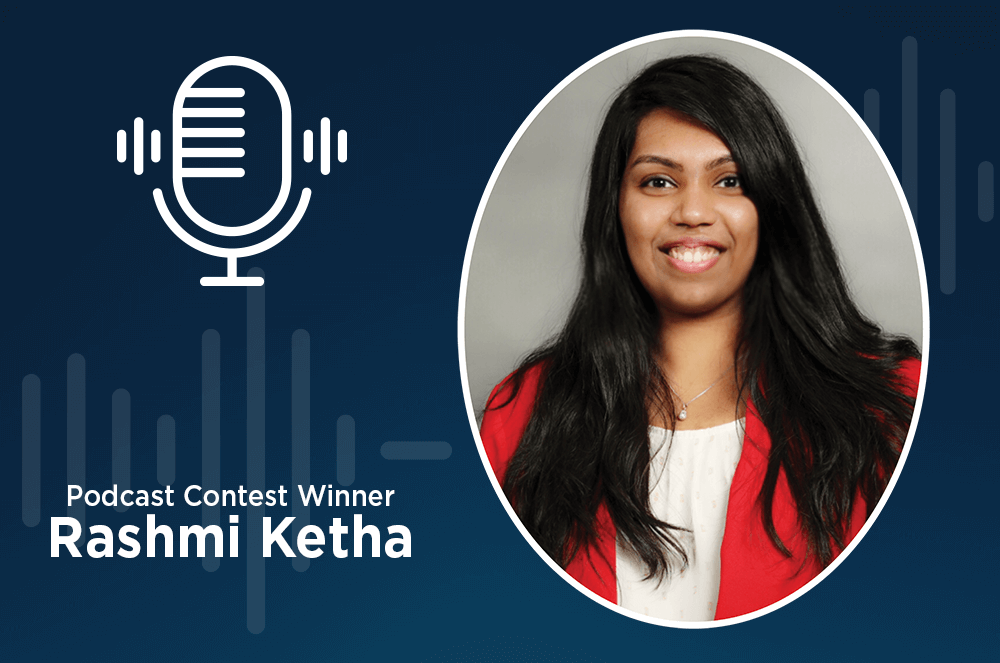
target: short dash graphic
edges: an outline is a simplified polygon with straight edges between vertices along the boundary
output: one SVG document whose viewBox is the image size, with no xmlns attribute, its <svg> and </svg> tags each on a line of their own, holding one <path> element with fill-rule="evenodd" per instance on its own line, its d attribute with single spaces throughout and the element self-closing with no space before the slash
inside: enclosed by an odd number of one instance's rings
<svg viewBox="0 0 1000 663">
<path fill-rule="evenodd" d="M 391 441 L 383 444 L 381 448 L 381 456 L 388 460 L 446 460 L 451 456 L 452 448 L 449 443 L 437 441 Z"/>
</svg>

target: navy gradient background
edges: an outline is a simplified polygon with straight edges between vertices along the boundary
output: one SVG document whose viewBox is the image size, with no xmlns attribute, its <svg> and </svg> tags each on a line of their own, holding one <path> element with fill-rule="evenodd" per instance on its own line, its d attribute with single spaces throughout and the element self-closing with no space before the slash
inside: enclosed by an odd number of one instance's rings
<svg viewBox="0 0 1000 663">
<path fill-rule="evenodd" d="M 3 71 L 0 278 L 4 290 L 0 365 L 0 660 L 265 660 L 588 661 L 689 658 L 842 660 L 913 657 L 983 658 L 996 649 L 996 516 L 990 497 L 996 462 L 997 222 L 976 218 L 976 170 L 981 160 L 1000 161 L 996 119 L 996 11 L 993 7 L 905 10 L 864 6 L 763 8 L 746 4 L 463 5 L 449 9 L 379 4 L 369 11 L 279 3 L 256 7 L 32 5 L 2 7 L 0 37 Z M 627 40 L 674 29 L 709 29 L 740 34 L 782 50 L 820 74 L 861 113 L 865 89 L 881 92 L 881 143 L 897 170 L 900 157 L 900 55 L 902 39 L 911 34 L 919 43 L 919 227 L 930 292 L 929 378 L 918 433 L 894 494 L 866 539 L 828 580 L 791 605 L 749 623 L 701 632 L 669 629 L 633 621 L 593 603 L 555 575 L 521 537 L 497 499 L 475 447 L 463 400 L 456 345 L 458 293 L 468 234 L 490 174 L 515 130 L 546 93 L 582 63 Z M 219 571 L 206 574 L 197 558 L 50 559 L 48 518 L 65 514 L 66 358 L 77 351 L 87 359 L 88 488 L 110 488 L 110 399 L 115 388 L 129 389 L 132 405 L 132 488 L 156 489 L 155 419 L 169 413 L 177 421 L 177 487 L 200 482 L 200 339 L 204 329 L 217 328 L 222 338 L 222 485 L 230 489 L 246 481 L 246 295 L 240 288 L 201 288 L 199 277 L 224 274 L 224 260 L 201 255 L 170 234 L 153 205 L 152 188 L 170 189 L 169 145 L 140 178 L 114 159 L 113 134 L 139 116 L 169 139 L 172 99 L 183 78 L 199 64 L 222 54 L 248 56 L 272 68 L 288 89 L 293 108 L 294 192 L 310 185 L 314 198 L 299 229 L 274 249 L 239 264 L 264 268 L 267 285 L 267 486 L 290 485 L 290 336 L 299 327 L 310 331 L 312 346 L 312 481 L 336 484 L 334 441 L 337 417 L 348 413 L 357 421 L 357 488 L 397 490 L 390 508 L 362 510 L 367 524 L 408 526 L 414 538 L 410 559 L 335 559 L 328 550 L 300 574 L 281 556 L 267 562 L 266 629 L 257 636 L 246 631 L 246 558 L 223 559 Z M 946 87 L 958 95 L 958 285 L 949 297 L 938 290 L 938 94 Z M 20 389 L 27 373 L 40 376 L 42 393 L 42 523 L 27 529 L 20 515 Z M 349 133 L 349 160 L 326 177 L 300 159 L 302 129 L 317 131 L 322 116 Z M 439 462 L 388 462 L 378 450 L 388 440 L 445 440 L 453 446 L 452 458 Z M 144 524 L 143 510 L 87 509 L 87 525 Z M 198 525 L 200 508 L 156 508 L 158 523 Z M 323 525 L 354 510 L 312 509 L 312 522 Z"/>
</svg>

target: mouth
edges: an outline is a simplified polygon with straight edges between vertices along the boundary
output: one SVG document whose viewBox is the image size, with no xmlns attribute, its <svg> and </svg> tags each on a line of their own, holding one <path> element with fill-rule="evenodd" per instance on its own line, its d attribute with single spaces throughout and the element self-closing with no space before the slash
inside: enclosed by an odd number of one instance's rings
<svg viewBox="0 0 1000 663">
<path fill-rule="evenodd" d="M 666 255 L 673 266 L 680 271 L 687 273 L 697 273 L 706 271 L 716 264 L 725 249 L 715 243 L 708 243 L 704 241 L 693 241 L 688 240 L 660 247 L 660 251 Z"/>
</svg>

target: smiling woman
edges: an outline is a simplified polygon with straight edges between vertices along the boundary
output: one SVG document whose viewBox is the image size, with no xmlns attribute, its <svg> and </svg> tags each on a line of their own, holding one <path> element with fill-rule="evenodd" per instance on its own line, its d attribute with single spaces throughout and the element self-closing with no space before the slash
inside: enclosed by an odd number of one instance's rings
<svg viewBox="0 0 1000 663">
<path fill-rule="evenodd" d="M 480 438 L 497 482 L 526 533 L 549 558 L 593 594 L 630 611 L 668 622 L 722 620 L 756 612 L 796 592 L 830 565 L 854 539 L 885 493 L 904 447 L 916 397 L 920 353 L 910 338 L 884 333 L 854 302 L 792 135 L 773 101 L 752 77 L 720 58 L 687 54 L 653 62 L 618 93 L 606 114 L 592 156 L 583 231 L 582 273 L 577 295 L 559 334 L 527 357 L 489 396 L 482 418 Z"/>
</svg>

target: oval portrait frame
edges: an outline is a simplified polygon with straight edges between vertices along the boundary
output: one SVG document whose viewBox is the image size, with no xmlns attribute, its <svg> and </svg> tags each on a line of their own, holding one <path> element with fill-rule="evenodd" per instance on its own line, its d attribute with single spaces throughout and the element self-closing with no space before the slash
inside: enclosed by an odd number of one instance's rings
<svg viewBox="0 0 1000 663">
<path fill-rule="evenodd" d="M 624 616 L 650 624 L 687 629 L 713 628 L 745 622 L 770 613 L 791 603 L 825 580 L 851 553 L 862 540 L 877 519 L 893 490 L 910 451 L 921 411 L 929 362 L 929 302 L 925 269 L 915 224 L 900 184 L 883 150 L 866 124 L 846 100 L 824 80 L 806 66 L 786 54 L 758 41 L 729 33 L 701 30 L 681 30 L 655 34 L 629 41 L 602 53 L 575 70 L 545 96 L 524 121 L 506 147 L 492 174 L 478 206 L 465 255 L 459 296 L 458 319 L 458 348 L 462 385 L 468 417 L 481 459 L 497 495 L 519 532 L 544 562 L 564 580 L 590 599 Z M 909 430 L 895 470 L 881 499 L 859 532 L 843 552 L 817 576 L 795 592 L 774 603 L 753 612 L 724 620 L 691 622 L 661 619 L 636 613 L 596 595 L 573 578 L 544 552 L 527 531 L 513 510 L 493 472 L 480 435 L 469 377 L 466 338 L 466 306 L 473 252 L 485 211 L 504 166 L 528 128 L 553 99 L 584 73 L 613 56 L 642 45 L 676 38 L 694 38 L 713 39 L 736 43 L 756 49 L 781 60 L 803 73 L 838 103 L 861 130 L 878 157 L 891 183 L 906 220 L 916 261 L 921 301 L 921 346 L 922 360 L 917 395 Z"/>
</svg>

